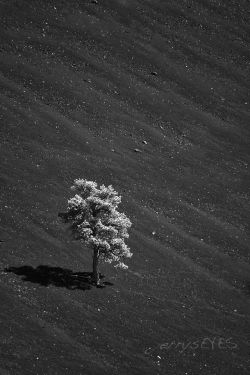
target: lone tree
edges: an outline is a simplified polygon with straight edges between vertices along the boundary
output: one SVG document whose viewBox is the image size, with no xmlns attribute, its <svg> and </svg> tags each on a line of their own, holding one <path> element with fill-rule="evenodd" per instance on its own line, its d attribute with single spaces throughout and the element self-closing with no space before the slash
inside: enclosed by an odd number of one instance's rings
<svg viewBox="0 0 250 375">
<path fill-rule="evenodd" d="M 102 185 L 98 189 L 97 183 L 83 179 L 76 179 L 71 189 L 76 193 L 72 198 L 68 200 L 68 206 L 67 211 L 63 216 L 66 222 L 72 222 L 71 228 L 75 237 L 90 247 L 93 251 L 93 282 L 99 286 L 99 278 L 98 265 L 101 260 L 110 263 L 115 262 L 115 267 L 119 267 L 125 269 L 129 267 L 122 262 L 123 258 L 129 258 L 133 255 L 130 251 L 129 247 L 125 244 L 125 238 L 129 238 L 128 229 L 132 226 L 131 222 L 125 214 L 117 211 L 117 208 L 121 201 L 121 198 L 111 185 L 107 187 Z"/>
</svg>

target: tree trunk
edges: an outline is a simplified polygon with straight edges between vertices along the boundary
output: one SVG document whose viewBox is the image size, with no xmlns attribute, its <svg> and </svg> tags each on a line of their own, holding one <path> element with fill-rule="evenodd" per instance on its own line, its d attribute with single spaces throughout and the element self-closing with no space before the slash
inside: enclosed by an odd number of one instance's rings
<svg viewBox="0 0 250 375">
<path fill-rule="evenodd" d="M 98 268 L 99 254 L 99 250 L 95 248 L 94 247 L 93 260 L 93 283 L 94 281 L 95 285 L 99 285 L 100 283 Z"/>
</svg>

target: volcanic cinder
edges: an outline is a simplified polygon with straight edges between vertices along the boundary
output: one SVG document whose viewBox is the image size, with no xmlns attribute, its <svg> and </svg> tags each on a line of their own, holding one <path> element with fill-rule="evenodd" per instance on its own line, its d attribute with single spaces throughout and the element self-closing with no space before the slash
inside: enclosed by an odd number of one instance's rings
<svg viewBox="0 0 250 375">
<path fill-rule="evenodd" d="M 0 81 L 1 85 L 1 229 L 0 288 L 1 292 L 0 327 L 0 375 L 182 375 L 233 375 L 250 374 L 250 303 L 249 224 L 250 220 L 249 185 L 250 64 L 249 33 L 249 0 L 115 0 L 83 1 L 0 0 L 1 27 Z M 128 243 L 133 254 L 127 271 L 118 270 L 107 264 L 101 266 L 103 289 L 91 285 L 91 250 L 72 238 L 69 227 L 64 225 L 57 214 L 64 211 L 71 193 L 69 188 L 77 177 L 112 186 L 122 195 L 121 209 L 133 222 Z"/>
</svg>

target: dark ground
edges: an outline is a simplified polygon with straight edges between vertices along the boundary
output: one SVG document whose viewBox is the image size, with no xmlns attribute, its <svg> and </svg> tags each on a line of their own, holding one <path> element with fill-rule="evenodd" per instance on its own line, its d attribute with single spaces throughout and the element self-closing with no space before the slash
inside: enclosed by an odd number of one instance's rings
<svg viewBox="0 0 250 375">
<path fill-rule="evenodd" d="M 97 4 L 90 1 L 28 1 L 1 0 L 0 4 L 1 22 L 1 54 L 0 58 L 1 106 L 1 290 L 0 375 L 128 374 L 165 375 L 177 374 L 194 375 L 250 374 L 250 333 L 249 178 L 249 58 L 249 1 L 219 0 L 99 0 Z M 133 223 L 128 243 L 134 255 L 129 262 L 129 271 L 119 271 L 108 265 L 101 266 L 106 288 L 95 288 L 89 282 L 91 267 L 91 253 L 70 237 L 70 232 L 57 216 L 65 209 L 70 193 L 69 188 L 75 178 L 84 178 L 111 185 L 123 196 L 122 209 Z"/>
</svg>

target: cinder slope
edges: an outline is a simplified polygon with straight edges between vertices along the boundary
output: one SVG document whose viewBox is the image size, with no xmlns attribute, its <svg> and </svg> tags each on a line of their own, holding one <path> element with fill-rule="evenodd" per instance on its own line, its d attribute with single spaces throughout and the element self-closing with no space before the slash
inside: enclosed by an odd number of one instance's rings
<svg viewBox="0 0 250 375">
<path fill-rule="evenodd" d="M 1 87 L 1 279 L 1 354 L 0 375 L 133 374 L 247 374 L 249 370 L 249 313 L 250 309 L 249 248 L 249 59 L 249 1 L 152 1 L 100 0 L 96 3 L 89 1 L 22 1 L 0 1 L 1 27 L 0 83 Z M 70 233 L 56 216 L 65 209 L 72 180 L 80 177 L 111 185 L 123 196 L 122 208 L 133 222 L 129 243 L 134 254 L 125 273 L 103 264 L 102 271 L 109 285 L 102 289 L 91 288 L 85 281 L 91 269 L 91 253 L 70 238 Z"/>
</svg>

